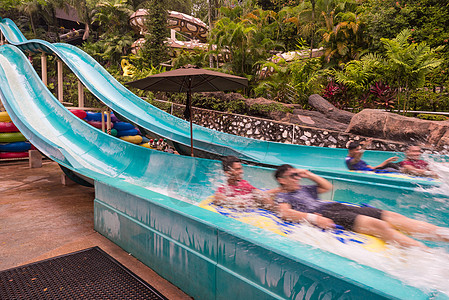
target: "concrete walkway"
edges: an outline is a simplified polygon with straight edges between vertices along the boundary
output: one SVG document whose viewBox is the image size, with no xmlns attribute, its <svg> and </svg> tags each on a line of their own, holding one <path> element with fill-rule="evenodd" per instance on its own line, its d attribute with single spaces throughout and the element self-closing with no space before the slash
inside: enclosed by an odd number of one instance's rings
<svg viewBox="0 0 449 300">
<path fill-rule="evenodd" d="M 94 231 L 93 214 L 94 189 L 81 186 L 73 183 L 64 186 L 61 182 L 62 172 L 57 164 L 48 160 L 44 160 L 42 168 L 30 169 L 28 165 L 28 160 L 12 162 L 0 162 L 0 271 L 25 264 L 92 247 L 98 246 L 152 286 L 169 299 L 191 299 L 190 297 L 113 243 L 98 233 Z"/>
</svg>

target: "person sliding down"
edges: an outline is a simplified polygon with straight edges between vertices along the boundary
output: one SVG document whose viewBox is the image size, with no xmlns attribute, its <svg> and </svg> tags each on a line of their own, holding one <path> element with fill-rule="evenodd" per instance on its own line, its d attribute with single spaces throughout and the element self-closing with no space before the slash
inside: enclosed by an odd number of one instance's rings
<svg viewBox="0 0 449 300">
<path fill-rule="evenodd" d="M 425 161 L 421 159 L 421 153 L 422 151 L 420 146 L 416 145 L 410 145 L 405 152 L 406 158 L 405 160 L 399 163 L 402 169 L 403 173 L 419 176 L 433 177 L 437 178 L 438 176 L 433 172 L 429 168 L 429 164 Z"/>
<path fill-rule="evenodd" d="M 234 156 L 225 156 L 222 161 L 222 165 L 226 178 L 226 184 L 218 188 L 214 196 L 214 204 L 222 206 L 230 206 L 239 209 L 251 209 L 259 206 L 263 206 L 268 208 L 272 206 L 272 200 L 268 195 L 254 187 L 247 181 L 242 179 L 243 175 L 243 169 L 240 160 Z"/>
<path fill-rule="evenodd" d="M 364 152 L 365 147 L 371 144 L 372 140 L 373 139 L 369 139 L 364 142 L 359 143 L 354 141 L 348 144 L 348 155 L 345 159 L 346 164 L 349 170 L 360 171 L 373 171 L 377 173 L 381 173 L 400 172 L 400 168 L 398 164 L 392 163 L 398 159 L 396 156 L 389 158 L 377 166 L 373 167 L 369 165 L 363 160 L 361 158 Z"/>
<path fill-rule="evenodd" d="M 275 177 L 280 186 L 276 190 L 275 209 L 281 218 L 293 222 L 301 222 L 305 221 L 324 229 L 329 229 L 339 225 L 346 229 L 365 234 L 372 235 L 391 243 L 397 243 L 402 246 L 427 247 L 422 243 L 406 235 L 418 235 L 429 240 L 449 242 L 449 228 L 443 228 L 422 221 L 414 220 L 394 212 L 379 209 L 371 207 L 358 207 L 336 202 L 327 202 L 319 199 L 318 195 L 332 189 L 332 185 L 325 179 L 307 170 L 297 169 L 289 165 L 281 165 L 275 172 Z M 300 181 L 303 177 L 316 183 L 314 185 L 301 185 Z"/>
</svg>

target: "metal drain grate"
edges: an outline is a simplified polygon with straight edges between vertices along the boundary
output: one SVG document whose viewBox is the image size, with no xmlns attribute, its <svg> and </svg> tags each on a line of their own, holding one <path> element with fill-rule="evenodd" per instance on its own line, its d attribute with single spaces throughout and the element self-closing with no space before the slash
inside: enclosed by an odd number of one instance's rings
<svg viewBox="0 0 449 300">
<path fill-rule="evenodd" d="M 7 270 L 0 272 L 0 299 L 121 299 L 166 299 L 164 296 L 98 247 L 88 249 Z"/>
</svg>

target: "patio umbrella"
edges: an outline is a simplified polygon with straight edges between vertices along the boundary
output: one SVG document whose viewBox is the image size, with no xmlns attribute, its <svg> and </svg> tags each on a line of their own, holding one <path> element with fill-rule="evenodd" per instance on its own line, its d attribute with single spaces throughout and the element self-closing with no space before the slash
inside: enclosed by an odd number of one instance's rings
<svg viewBox="0 0 449 300">
<path fill-rule="evenodd" d="M 224 91 L 240 89 L 248 86 L 248 80 L 245 78 L 214 71 L 199 68 L 191 65 L 187 65 L 178 69 L 157 74 L 138 80 L 126 83 L 126 85 L 144 90 L 157 91 L 187 93 L 186 109 L 184 115 L 190 122 L 191 155 L 193 156 L 193 137 L 192 120 L 191 97 L 191 93 L 198 92 L 203 92 Z"/>
</svg>

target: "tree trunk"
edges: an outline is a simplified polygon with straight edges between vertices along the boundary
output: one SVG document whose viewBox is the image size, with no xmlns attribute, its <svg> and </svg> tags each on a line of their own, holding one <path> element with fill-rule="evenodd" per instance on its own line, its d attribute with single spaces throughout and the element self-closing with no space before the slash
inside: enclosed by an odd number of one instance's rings
<svg viewBox="0 0 449 300">
<path fill-rule="evenodd" d="M 312 8 L 312 34 L 311 39 L 310 54 L 310 58 L 312 58 L 313 52 L 314 41 L 315 29 L 315 0 L 311 0 Z"/>
<path fill-rule="evenodd" d="M 211 1 L 213 0 L 208 0 L 208 17 L 209 29 L 209 33 L 211 32 L 212 28 L 212 5 Z M 209 67 L 212 68 L 213 68 L 213 56 L 210 52 L 209 57 Z M 209 51 L 213 50 L 212 49 L 212 45 L 210 43 L 209 45 Z"/>
<path fill-rule="evenodd" d="M 28 14 L 30 15 L 30 21 L 32 29 L 34 35 L 36 36 L 36 31 L 33 18 L 32 13 Z"/>
<path fill-rule="evenodd" d="M 403 108 L 403 115 L 405 115 L 407 110 L 407 106 L 406 106 L 408 102 L 409 98 L 408 100 L 409 97 L 408 92 L 408 83 L 407 81 L 405 88 L 405 96 Z"/>
</svg>

